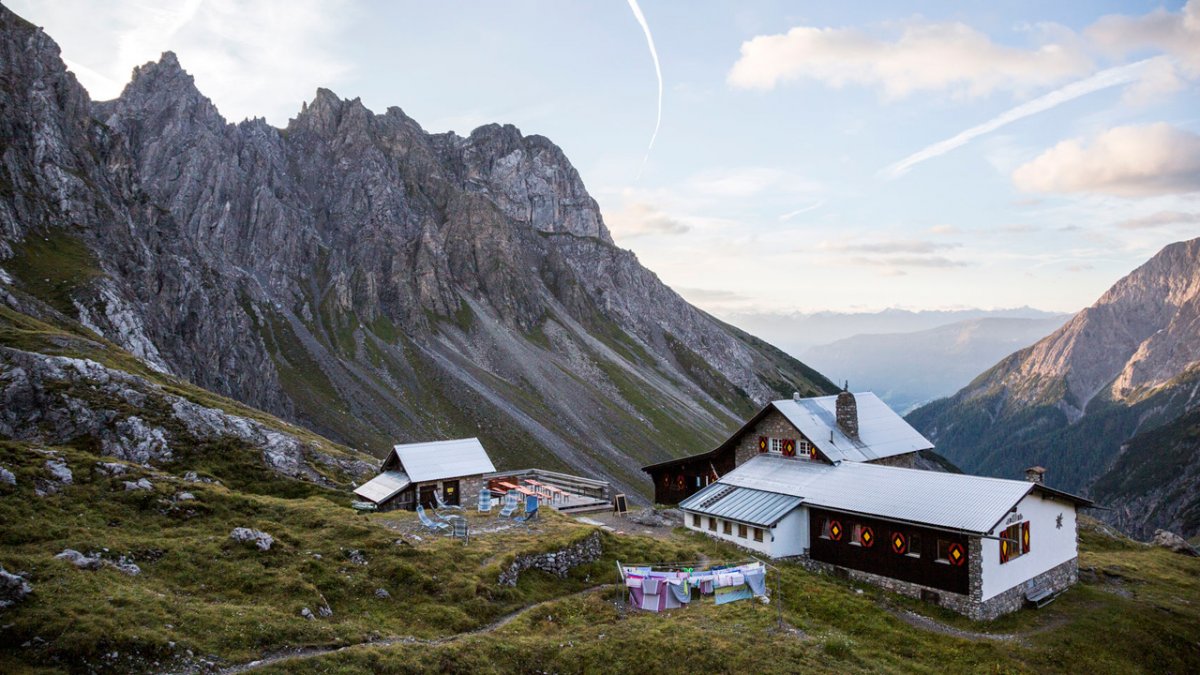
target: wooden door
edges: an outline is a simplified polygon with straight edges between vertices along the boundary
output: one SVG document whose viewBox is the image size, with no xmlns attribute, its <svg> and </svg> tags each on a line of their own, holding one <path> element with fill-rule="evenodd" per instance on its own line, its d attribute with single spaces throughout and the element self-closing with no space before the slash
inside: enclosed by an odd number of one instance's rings
<svg viewBox="0 0 1200 675">
<path fill-rule="evenodd" d="M 452 481 L 443 481 L 442 496 L 447 505 L 461 505 L 459 487 L 459 481 L 456 480 Z"/>
<path fill-rule="evenodd" d="M 437 507 L 435 496 L 436 485 L 430 485 L 424 485 L 420 486 L 418 503 L 426 509 Z"/>
</svg>

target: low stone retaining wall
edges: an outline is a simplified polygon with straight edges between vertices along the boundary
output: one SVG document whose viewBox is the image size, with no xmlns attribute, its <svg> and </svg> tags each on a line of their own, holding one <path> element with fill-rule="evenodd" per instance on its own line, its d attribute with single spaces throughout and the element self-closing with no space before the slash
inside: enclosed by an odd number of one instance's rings
<svg viewBox="0 0 1200 675">
<path fill-rule="evenodd" d="M 500 574 L 498 579 L 499 585 L 515 587 L 522 572 L 531 569 L 538 569 L 562 578 L 566 577 L 572 568 L 598 560 L 602 554 L 602 546 L 599 532 L 593 532 L 585 538 L 558 551 L 546 553 L 520 555 L 506 568 Z"/>
</svg>

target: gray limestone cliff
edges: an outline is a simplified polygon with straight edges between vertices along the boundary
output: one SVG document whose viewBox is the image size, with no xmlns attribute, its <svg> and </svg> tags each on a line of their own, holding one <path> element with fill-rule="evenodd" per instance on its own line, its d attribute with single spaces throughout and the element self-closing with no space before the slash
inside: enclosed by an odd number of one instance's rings
<svg viewBox="0 0 1200 675">
<path fill-rule="evenodd" d="M 120 98 L 93 103 L 61 62 L 56 45 L 42 32 L 0 7 L 0 130 L 5 140 L 0 170 L 0 283 L 30 295 L 134 354 L 156 371 L 181 377 L 377 455 L 397 441 L 479 435 L 503 466 L 539 465 L 610 478 L 624 491 L 645 492 L 637 465 L 710 447 L 758 404 L 775 395 L 831 393 L 829 380 L 768 345 L 690 306 L 611 240 L 598 206 L 561 150 L 548 140 L 504 125 L 484 125 L 466 137 L 427 133 L 397 107 L 378 115 L 323 88 L 282 130 L 257 119 L 228 124 L 171 53 L 136 69 Z"/>
</svg>

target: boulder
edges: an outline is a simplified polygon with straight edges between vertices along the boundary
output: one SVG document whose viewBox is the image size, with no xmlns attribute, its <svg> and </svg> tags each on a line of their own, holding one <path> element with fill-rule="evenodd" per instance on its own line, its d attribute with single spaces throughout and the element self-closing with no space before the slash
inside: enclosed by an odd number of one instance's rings
<svg viewBox="0 0 1200 675">
<path fill-rule="evenodd" d="M 131 481 L 124 481 L 124 489 L 127 491 L 148 491 L 153 490 L 153 485 L 147 478 L 141 478 L 135 482 Z"/>
<path fill-rule="evenodd" d="M 51 474 L 54 480 L 64 485 L 69 485 L 73 483 L 73 476 L 72 472 L 66 463 L 61 460 L 52 459 L 45 462 L 45 467 Z"/>
<path fill-rule="evenodd" d="M 1200 553 L 1178 534 L 1165 530 L 1157 529 L 1152 540 L 1153 545 L 1162 547 L 1177 553 L 1195 557 L 1200 557 Z"/>
<path fill-rule="evenodd" d="M 385 600 L 391 598 L 390 593 L 386 589 L 382 588 L 378 588 L 374 593 L 376 598 Z"/>
<path fill-rule="evenodd" d="M 0 565 L 0 609 L 6 609 L 25 599 L 32 591 L 31 585 L 22 577 L 8 572 Z"/>
<path fill-rule="evenodd" d="M 92 570 L 100 569 L 104 565 L 104 561 L 100 557 L 87 556 L 75 550 L 68 548 L 54 557 L 58 559 L 64 560 L 81 569 Z"/>
<path fill-rule="evenodd" d="M 315 616 L 309 608 L 305 607 L 300 610 L 300 616 L 308 620 L 315 620 Z"/>
<path fill-rule="evenodd" d="M 0 467 L 0 484 L 6 484 L 12 486 L 16 486 L 16 477 L 11 471 L 4 467 Z"/>
<path fill-rule="evenodd" d="M 238 542 L 253 542 L 261 551 L 266 551 L 270 549 L 274 541 L 272 536 L 264 532 L 250 528 L 238 527 L 231 531 L 230 538 Z"/>
</svg>

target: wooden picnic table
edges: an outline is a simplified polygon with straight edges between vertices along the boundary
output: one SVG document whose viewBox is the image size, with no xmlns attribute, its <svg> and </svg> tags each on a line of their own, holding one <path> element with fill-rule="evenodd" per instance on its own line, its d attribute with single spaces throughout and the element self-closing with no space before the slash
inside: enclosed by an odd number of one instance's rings
<svg viewBox="0 0 1200 675">
<path fill-rule="evenodd" d="M 517 485 L 510 482 L 504 481 L 498 481 L 497 484 L 502 487 L 509 491 L 517 489 L 518 487 Z"/>
</svg>

